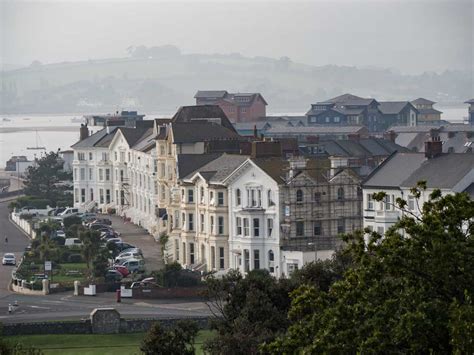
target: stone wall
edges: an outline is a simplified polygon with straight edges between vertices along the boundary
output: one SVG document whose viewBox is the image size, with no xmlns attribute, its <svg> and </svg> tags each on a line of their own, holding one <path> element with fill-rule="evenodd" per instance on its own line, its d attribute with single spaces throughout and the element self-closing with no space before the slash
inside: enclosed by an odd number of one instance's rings
<svg viewBox="0 0 474 355">
<path fill-rule="evenodd" d="M 4 323 L 2 327 L 3 332 L 1 333 L 5 336 L 22 335 L 60 334 L 93 334 L 93 328 L 90 320 L 85 320 L 81 321 L 69 321 L 47 322 L 21 323 Z M 118 333 L 135 333 L 148 331 L 154 322 L 158 322 L 166 327 L 171 325 L 180 319 L 171 318 L 165 319 L 122 319 L 119 320 Z M 180 318 L 183 319 L 188 319 L 197 322 L 200 329 L 204 329 L 208 328 L 208 318 L 203 317 L 201 318 Z"/>
</svg>

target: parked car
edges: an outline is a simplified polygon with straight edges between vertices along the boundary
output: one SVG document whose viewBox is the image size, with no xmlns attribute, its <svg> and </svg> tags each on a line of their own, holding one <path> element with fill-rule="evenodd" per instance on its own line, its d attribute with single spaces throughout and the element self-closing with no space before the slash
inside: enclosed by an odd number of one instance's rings
<svg viewBox="0 0 474 355">
<path fill-rule="evenodd" d="M 110 226 L 112 225 L 112 221 L 110 219 L 104 218 L 96 218 L 93 222 L 93 223 L 102 224 Z"/>
<path fill-rule="evenodd" d="M 114 232 L 106 231 L 104 231 L 100 233 L 101 239 L 106 240 L 114 238 L 119 238 L 119 235 Z"/>
<path fill-rule="evenodd" d="M 74 214 L 78 214 L 79 213 L 79 209 L 77 208 L 72 208 L 68 207 L 62 212 L 57 216 L 59 216 L 63 218 L 70 215 Z"/>
<path fill-rule="evenodd" d="M 122 241 L 122 239 L 120 238 L 109 238 L 111 239 L 107 239 L 107 243 L 121 243 Z"/>
<path fill-rule="evenodd" d="M 120 265 L 126 267 L 129 271 L 133 273 L 136 272 L 143 272 L 144 270 L 144 260 L 142 259 L 128 259 L 119 264 Z"/>
<path fill-rule="evenodd" d="M 108 269 L 105 276 L 105 280 L 109 282 L 120 282 L 122 279 L 123 278 L 122 273 L 117 270 L 113 269 Z"/>
<path fill-rule="evenodd" d="M 65 238 L 66 236 L 65 232 L 62 230 L 56 230 L 55 232 L 55 236 L 57 237 L 61 237 Z"/>
<path fill-rule="evenodd" d="M 102 224 L 90 224 L 88 227 L 89 229 L 94 230 L 101 230 L 101 229 L 105 230 L 109 230 L 113 231 L 113 230 L 110 226 Z"/>
<path fill-rule="evenodd" d="M 80 246 L 82 245 L 82 241 L 78 238 L 67 238 L 65 239 L 65 243 L 64 245 L 68 247 L 76 246 Z"/>
<path fill-rule="evenodd" d="M 147 288 L 160 287 L 156 282 L 154 278 L 153 277 L 149 277 L 137 282 L 133 282 L 130 287 L 131 288 L 133 289 L 138 288 Z"/>
<path fill-rule="evenodd" d="M 128 250 L 129 249 L 134 249 L 138 251 L 142 256 L 142 254 L 141 250 L 135 247 L 135 246 L 128 243 L 123 242 L 121 243 L 116 243 L 117 249 L 119 252 L 123 252 Z"/>
<path fill-rule="evenodd" d="M 16 264 L 16 258 L 14 254 L 12 253 L 5 253 L 2 259 L 2 264 L 5 265 L 11 265 L 15 266 Z"/>
<path fill-rule="evenodd" d="M 133 252 L 129 252 L 121 254 L 115 258 L 115 264 L 120 264 L 125 261 L 131 259 L 135 259 L 139 260 L 143 259 L 141 255 L 137 253 Z"/>
<path fill-rule="evenodd" d="M 98 216 L 94 213 L 87 212 L 83 214 L 81 218 L 82 218 L 83 222 L 84 221 L 88 219 L 91 220 L 91 221 L 96 219 L 97 217 Z"/>
<path fill-rule="evenodd" d="M 132 246 L 129 248 L 124 249 L 120 252 L 122 253 L 127 252 L 135 252 L 139 253 L 143 258 L 143 255 L 142 250 L 136 247 Z M 123 243 L 121 244 L 125 244 L 127 243 Z M 120 245 L 119 243 L 116 244 Z"/>
<path fill-rule="evenodd" d="M 118 265 L 114 265 L 110 268 L 119 271 L 122 275 L 123 277 L 127 277 L 130 273 L 130 271 L 124 266 Z"/>
</svg>

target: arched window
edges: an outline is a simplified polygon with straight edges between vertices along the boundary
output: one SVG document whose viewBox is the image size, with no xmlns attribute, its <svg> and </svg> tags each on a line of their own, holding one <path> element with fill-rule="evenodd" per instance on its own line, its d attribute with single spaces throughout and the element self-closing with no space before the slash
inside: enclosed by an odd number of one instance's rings
<svg viewBox="0 0 474 355">
<path fill-rule="evenodd" d="M 275 271 L 274 262 L 274 254 L 272 250 L 269 250 L 268 253 L 268 268 L 271 273 L 273 273 Z"/>
<path fill-rule="evenodd" d="M 338 187 L 337 194 L 337 199 L 339 200 L 343 200 L 344 198 L 344 190 L 341 186 L 339 189 Z"/>
<path fill-rule="evenodd" d="M 241 205 L 241 191 L 242 190 L 238 189 L 236 191 L 236 202 L 237 206 Z"/>
<path fill-rule="evenodd" d="M 298 189 L 296 193 L 296 201 L 299 202 L 303 202 L 304 195 L 302 190 L 300 189 Z"/>
</svg>

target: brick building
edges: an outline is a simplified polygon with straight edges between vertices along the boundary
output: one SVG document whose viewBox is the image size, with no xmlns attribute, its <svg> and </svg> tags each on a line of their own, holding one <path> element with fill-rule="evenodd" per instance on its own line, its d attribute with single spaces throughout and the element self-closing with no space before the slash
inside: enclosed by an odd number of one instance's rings
<svg viewBox="0 0 474 355">
<path fill-rule="evenodd" d="M 258 118 L 266 116 L 266 107 L 267 103 L 260 93 L 230 93 L 224 90 L 218 91 L 198 91 L 194 97 L 196 100 L 196 105 L 216 105 L 220 106 L 227 116 L 232 122 L 249 122 L 256 121 Z"/>
</svg>

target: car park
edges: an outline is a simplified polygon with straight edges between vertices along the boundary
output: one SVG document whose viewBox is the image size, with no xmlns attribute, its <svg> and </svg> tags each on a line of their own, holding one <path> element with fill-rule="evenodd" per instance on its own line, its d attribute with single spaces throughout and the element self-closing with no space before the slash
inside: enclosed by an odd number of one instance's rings
<svg viewBox="0 0 474 355">
<path fill-rule="evenodd" d="M 81 218 L 82 218 L 83 221 L 88 220 L 92 221 L 96 219 L 97 217 L 98 216 L 94 213 L 87 212 L 83 214 Z"/>
<path fill-rule="evenodd" d="M 79 213 L 79 209 L 77 208 L 72 208 L 68 207 L 62 212 L 57 216 L 59 216 L 63 218 L 73 214 L 77 214 Z"/>
<path fill-rule="evenodd" d="M 14 254 L 12 253 L 5 253 L 2 259 L 2 265 L 11 265 L 15 266 L 16 264 L 16 258 Z"/>
<path fill-rule="evenodd" d="M 94 220 L 93 223 L 101 224 L 110 226 L 112 225 L 112 221 L 110 219 L 104 218 L 98 218 Z"/>
<path fill-rule="evenodd" d="M 128 243 L 123 242 L 121 243 L 116 243 L 117 249 L 120 252 L 128 251 L 128 249 L 134 249 L 138 251 L 142 256 L 142 254 L 141 250 L 135 247 L 135 246 Z"/>
<path fill-rule="evenodd" d="M 140 254 L 131 252 L 129 253 L 125 253 L 120 255 L 115 258 L 115 264 L 120 264 L 127 260 L 132 259 L 140 260 L 143 259 Z"/>
<path fill-rule="evenodd" d="M 105 230 L 109 230 L 113 231 L 113 230 L 110 226 L 102 224 L 90 224 L 88 227 L 89 229 L 94 230 L 101 230 L 101 229 Z"/>
</svg>

